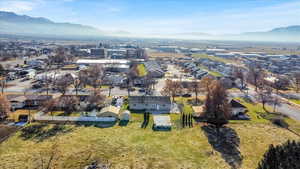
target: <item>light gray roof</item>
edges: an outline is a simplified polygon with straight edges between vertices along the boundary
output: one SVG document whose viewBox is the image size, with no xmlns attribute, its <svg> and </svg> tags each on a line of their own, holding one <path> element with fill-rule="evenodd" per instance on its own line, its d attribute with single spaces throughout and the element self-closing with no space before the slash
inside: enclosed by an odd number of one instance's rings
<svg viewBox="0 0 300 169">
<path fill-rule="evenodd" d="M 165 127 L 169 127 L 173 124 L 171 124 L 171 120 L 170 116 L 162 115 L 153 115 L 154 125 L 156 126 Z"/>
<path fill-rule="evenodd" d="M 139 104 L 151 103 L 158 104 L 171 104 L 171 101 L 169 96 L 131 96 L 129 97 L 129 101 L 130 103 Z"/>
</svg>

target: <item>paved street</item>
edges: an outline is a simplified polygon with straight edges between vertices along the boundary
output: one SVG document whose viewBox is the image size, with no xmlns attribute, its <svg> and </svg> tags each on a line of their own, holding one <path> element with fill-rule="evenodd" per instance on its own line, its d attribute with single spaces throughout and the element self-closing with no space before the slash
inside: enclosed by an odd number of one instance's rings
<svg viewBox="0 0 300 169">
<path fill-rule="evenodd" d="M 24 59 L 22 58 L 17 58 L 16 60 L 4 61 L 1 62 L 1 64 L 5 67 L 7 65 L 14 66 L 18 64 L 22 64 L 24 63 Z M 25 60 L 29 61 L 31 60 L 42 59 L 46 59 L 47 57 L 47 55 L 39 55 L 41 56 L 28 58 Z"/>
<path fill-rule="evenodd" d="M 154 95 L 160 96 L 161 95 L 161 91 L 162 91 L 165 85 L 165 81 L 168 79 L 172 79 L 174 77 L 183 77 L 184 75 L 184 73 L 180 72 L 181 69 L 176 66 L 171 64 L 172 65 L 168 65 L 168 71 L 166 73 L 167 77 L 163 78 L 157 80 L 157 84 L 155 86 L 155 91 Z"/>
<path fill-rule="evenodd" d="M 300 121 L 300 109 L 298 107 L 292 106 L 287 103 L 284 100 L 279 106 L 278 104 L 277 111 L 294 119 Z M 256 95 L 257 95 L 254 89 L 250 88 L 249 92 L 248 94 L 251 99 L 257 102 Z M 234 97 L 244 97 L 245 95 L 246 94 L 241 92 L 235 91 L 230 93 L 229 96 Z M 267 104 L 268 106 L 273 107 L 273 105 Z"/>
</svg>

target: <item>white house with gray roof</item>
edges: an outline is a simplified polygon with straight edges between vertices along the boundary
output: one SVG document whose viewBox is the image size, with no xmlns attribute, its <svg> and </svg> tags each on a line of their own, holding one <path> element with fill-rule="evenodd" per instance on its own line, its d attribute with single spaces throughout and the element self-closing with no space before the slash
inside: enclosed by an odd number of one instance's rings
<svg viewBox="0 0 300 169">
<path fill-rule="evenodd" d="M 166 96 L 130 96 L 129 99 L 129 108 L 132 110 L 143 110 L 155 113 L 169 113 L 171 109 L 171 101 L 170 97 Z"/>
</svg>

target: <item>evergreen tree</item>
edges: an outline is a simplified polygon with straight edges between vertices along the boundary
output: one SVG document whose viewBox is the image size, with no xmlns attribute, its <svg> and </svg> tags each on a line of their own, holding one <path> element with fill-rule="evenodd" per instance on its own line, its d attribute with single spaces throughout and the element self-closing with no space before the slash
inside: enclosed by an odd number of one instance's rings
<svg viewBox="0 0 300 169">
<path fill-rule="evenodd" d="M 182 125 L 184 129 L 185 127 L 185 114 L 183 114 L 182 117 Z"/>
<path fill-rule="evenodd" d="M 257 169 L 299 169 L 300 167 L 300 142 L 290 141 L 289 141 L 285 143 L 286 144 L 276 146 L 270 145 L 269 149 L 265 154 Z"/>
</svg>

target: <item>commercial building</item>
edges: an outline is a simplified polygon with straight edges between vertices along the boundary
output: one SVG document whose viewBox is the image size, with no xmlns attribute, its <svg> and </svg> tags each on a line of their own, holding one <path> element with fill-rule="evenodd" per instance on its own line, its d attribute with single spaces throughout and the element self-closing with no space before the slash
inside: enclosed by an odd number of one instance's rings
<svg viewBox="0 0 300 169">
<path fill-rule="evenodd" d="M 107 50 L 104 48 L 94 48 L 89 51 L 91 51 L 91 55 L 92 57 L 101 58 L 107 58 Z"/>
<path fill-rule="evenodd" d="M 128 71 L 130 67 L 130 61 L 125 59 L 80 59 L 79 61 L 78 59 L 76 63 L 79 65 L 96 65 L 96 64 L 100 65 L 109 70 L 113 71 L 117 71 L 121 72 Z"/>
</svg>

